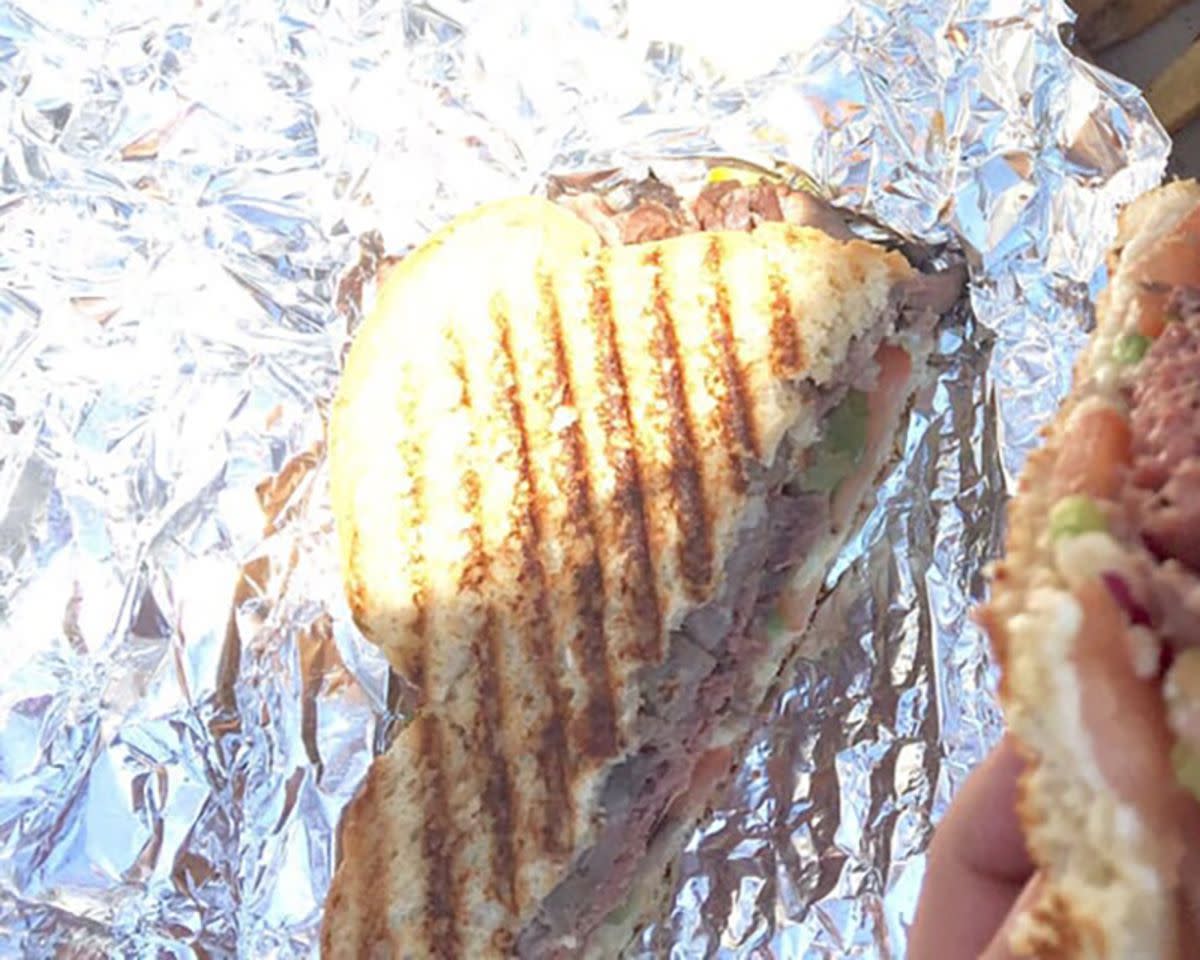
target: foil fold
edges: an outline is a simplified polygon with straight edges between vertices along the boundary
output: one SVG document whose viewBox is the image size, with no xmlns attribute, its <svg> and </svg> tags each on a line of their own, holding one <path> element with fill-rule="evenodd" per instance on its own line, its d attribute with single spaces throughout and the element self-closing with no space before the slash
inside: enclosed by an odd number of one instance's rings
<svg viewBox="0 0 1200 960">
<path fill-rule="evenodd" d="M 932 824 L 1000 729 L 986 644 L 967 614 L 982 593 L 981 567 L 997 552 L 1010 480 L 1067 385 L 1119 204 L 1159 181 L 1170 144 L 1136 90 L 1070 55 L 1066 4 L 1015 0 L 844 0 L 784 15 L 755 0 L 733 13 L 646 2 L 505 3 L 285 0 L 270 3 L 65 1 L 0 9 L 0 272 L 0 619 L 7 642 L 0 672 L 0 954 L 28 956 L 311 956 L 342 809 L 403 715 L 403 693 L 352 625 L 340 590 L 327 493 L 324 427 L 345 344 L 371 294 L 373 269 L 471 205 L 596 170 L 640 172 L 721 156 L 804 173 L 831 199 L 925 246 L 957 249 L 971 265 L 971 315 L 942 333 L 936 378 L 923 394 L 876 509 L 832 573 L 815 625 L 730 790 L 680 854 L 671 909 L 645 931 L 632 954 L 679 957 L 902 957 Z"/>
</svg>

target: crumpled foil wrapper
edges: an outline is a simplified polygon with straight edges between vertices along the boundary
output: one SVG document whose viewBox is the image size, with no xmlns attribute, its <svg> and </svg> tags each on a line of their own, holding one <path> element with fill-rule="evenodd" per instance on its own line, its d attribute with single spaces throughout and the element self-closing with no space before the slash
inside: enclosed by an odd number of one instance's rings
<svg viewBox="0 0 1200 960">
<path fill-rule="evenodd" d="M 0 6 L 0 424 L 0 956 L 269 957 L 313 954 L 340 812 L 397 723 L 397 696 L 382 658 L 355 632 L 341 595 L 327 494 L 323 430 L 344 346 L 358 317 L 355 265 L 384 251 L 401 254 L 454 214 L 486 199 L 544 188 L 551 174 L 648 165 L 661 158 L 724 155 L 803 168 L 834 198 L 917 240 L 960 248 L 971 266 L 974 319 L 944 333 L 937 380 L 919 399 L 903 451 L 874 512 L 834 570 L 807 649 L 746 756 L 736 784 L 681 852 L 673 908 L 646 931 L 634 953 L 659 957 L 901 957 L 932 825 L 1001 727 L 986 644 L 967 614 L 982 592 L 981 568 L 997 551 L 1010 479 L 1068 382 L 1118 204 L 1159 180 L 1170 144 L 1135 91 L 1070 55 L 1060 37 L 1071 17 L 1063 3 L 1022 0 L 861 1 L 782 5 L 750 0 L 723 9 L 645 2 L 481 3 L 386 0 L 53 0 L 12 0 Z"/>
</svg>

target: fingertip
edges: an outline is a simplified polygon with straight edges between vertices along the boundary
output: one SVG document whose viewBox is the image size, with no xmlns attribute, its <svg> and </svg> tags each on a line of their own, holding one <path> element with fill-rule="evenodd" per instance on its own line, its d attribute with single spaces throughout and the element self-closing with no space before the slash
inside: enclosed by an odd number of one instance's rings
<svg viewBox="0 0 1200 960">
<path fill-rule="evenodd" d="M 1018 960 L 1023 955 L 1017 953 L 1012 945 L 1013 935 L 1023 913 L 1036 901 L 1042 887 L 1042 878 L 1039 873 L 1031 877 L 1014 902 L 1005 919 L 987 947 L 980 956 L 979 960 Z"/>
<path fill-rule="evenodd" d="M 926 872 L 908 944 L 912 960 L 973 960 L 992 947 L 996 932 L 1003 923 L 1034 872 L 1017 815 L 1018 781 L 1025 764 L 1014 741 L 1006 736 L 968 777 L 938 827 L 930 844 Z"/>
<path fill-rule="evenodd" d="M 1034 870 L 1018 815 L 1019 781 L 1025 767 L 1025 760 L 1015 740 L 1007 734 L 967 779 L 939 827 L 933 843 L 940 846 L 945 855 L 954 857 L 969 872 L 1000 881 L 1022 884 Z"/>
</svg>

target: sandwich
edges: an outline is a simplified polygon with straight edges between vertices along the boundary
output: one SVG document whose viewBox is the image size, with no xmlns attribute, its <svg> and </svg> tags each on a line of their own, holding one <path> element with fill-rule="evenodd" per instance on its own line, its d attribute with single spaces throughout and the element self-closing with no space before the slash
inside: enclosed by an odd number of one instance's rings
<svg viewBox="0 0 1200 960">
<path fill-rule="evenodd" d="M 1032 855 L 1042 874 L 1039 895 L 1017 921 L 1011 944 L 1020 955 L 1078 958 L 1199 956 L 1196 854 L 1200 847 L 1196 799 L 1200 794 L 1200 185 L 1177 181 L 1142 196 L 1123 211 L 1108 263 L 1109 282 L 1096 301 L 1096 327 L 1076 366 L 1073 388 L 1024 469 L 1009 512 L 1006 555 L 991 571 L 991 598 L 980 614 L 1002 668 L 1001 697 L 1010 729 L 1029 756 L 1018 807 Z"/>
<path fill-rule="evenodd" d="M 900 253 L 853 237 L 830 208 L 779 184 L 719 175 L 689 202 L 653 178 L 617 195 L 584 189 L 488 204 L 453 221 L 390 271 L 349 352 L 330 424 L 331 488 L 347 596 L 356 622 L 418 694 L 412 719 L 373 765 L 341 824 L 339 862 L 325 906 L 321 948 L 326 957 L 614 957 L 664 896 L 674 850 L 729 774 L 761 704 L 810 615 L 830 564 L 887 462 L 933 343 L 936 321 L 961 294 L 961 273 L 922 274 Z"/>
</svg>

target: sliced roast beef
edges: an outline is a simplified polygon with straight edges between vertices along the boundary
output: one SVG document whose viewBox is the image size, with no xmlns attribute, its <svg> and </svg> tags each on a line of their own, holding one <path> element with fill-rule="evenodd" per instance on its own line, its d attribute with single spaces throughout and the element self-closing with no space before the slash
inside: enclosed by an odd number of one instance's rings
<svg viewBox="0 0 1200 960">
<path fill-rule="evenodd" d="M 903 285 L 897 292 L 901 305 L 911 316 L 936 318 L 950 310 L 960 297 L 967 279 L 965 269 L 960 266 L 931 273 L 921 273 Z"/>
<path fill-rule="evenodd" d="M 750 211 L 760 221 L 782 222 L 785 217 L 780 201 L 780 194 L 788 191 L 780 185 L 763 182 L 759 182 L 750 188 Z"/>
<path fill-rule="evenodd" d="M 1200 315 L 1194 311 L 1168 326 L 1153 343 L 1138 368 L 1136 381 L 1131 392 L 1131 422 L 1133 441 L 1132 485 L 1127 498 L 1143 541 L 1159 559 L 1173 559 L 1200 573 Z"/>
<path fill-rule="evenodd" d="M 746 230 L 752 227 L 750 199 L 751 193 L 749 189 L 736 181 L 728 180 L 709 184 L 699 195 L 695 202 L 695 214 L 703 230 Z"/>
<path fill-rule="evenodd" d="M 684 230 L 679 218 L 670 209 L 654 201 L 644 201 L 620 216 L 621 241 L 625 244 L 632 244 L 656 241 L 680 235 Z"/>
<path fill-rule="evenodd" d="M 748 230 L 763 222 L 784 222 L 821 230 L 838 239 L 850 239 L 853 235 L 839 212 L 827 202 L 806 191 L 795 190 L 782 183 L 766 181 L 745 185 L 735 180 L 722 180 L 705 186 L 694 202 L 695 218 L 703 230 Z"/>
<path fill-rule="evenodd" d="M 1122 495 L 1122 533 L 1146 549 L 1130 556 L 1131 565 L 1121 578 L 1126 592 L 1164 643 L 1167 657 L 1182 649 L 1200 645 L 1200 291 L 1180 287 L 1172 295 L 1167 312 L 1173 319 L 1141 358 L 1127 393 L 1132 437 L 1132 461 Z"/>
<path fill-rule="evenodd" d="M 698 230 L 752 230 L 762 222 L 784 222 L 821 230 L 837 239 L 846 240 L 854 236 L 839 211 L 826 201 L 806 191 L 793 189 L 782 183 L 763 180 L 748 185 L 731 178 L 707 184 L 688 207 L 669 186 L 652 176 L 632 184 L 624 184 L 605 193 L 562 193 L 556 199 L 598 230 L 608 245 L 633 244 L 663 239 Z M 953 288 L 955 298 L 962 284 L 961 276 L 930 279 L 940 291 Z"/>
<path fill-rule="evenodd" d="M 1159 338 L 1154 341 L 1138 368 L 1137 380 L 1132 390 L 1131 423 L 1134 440 L 1133 482 L 1141 489 L 1160 491 L 1187 461 L 1200 457 L 1200 316 L 1193 315 L 1168 325 Z"/>
</svg>

